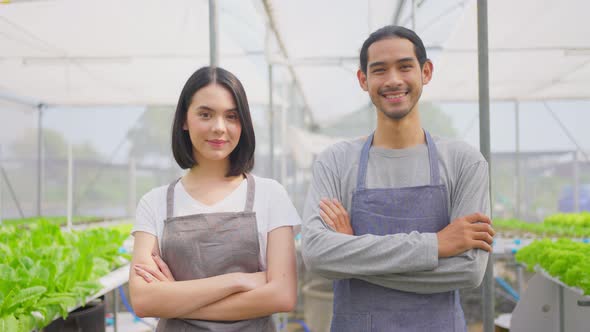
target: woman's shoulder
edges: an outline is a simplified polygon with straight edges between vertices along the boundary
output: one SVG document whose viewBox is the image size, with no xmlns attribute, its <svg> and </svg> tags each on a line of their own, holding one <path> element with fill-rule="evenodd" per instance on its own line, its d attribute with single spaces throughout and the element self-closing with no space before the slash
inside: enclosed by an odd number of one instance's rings
<svg viewBox="0 0 590 332">
<path fill-rule="evenodd" d="M 151 205 L 155 204 L 159 204 L 159 202 L 165 201 L 167 192 L 169 185 L 170 184 L 165 184 L 167 185 L 164 185 L 153 188 L 144 194 L 139 202 L 142 203 Z"/>
<path fill-rule="evenodd" d="M 275 179 L 257 176 L 258 175 L 251 174 L 254 179 L 256 188 L 256 191 L 272 192 L 285 191 L 284 187 L 277 181 Z"/>
</svg>

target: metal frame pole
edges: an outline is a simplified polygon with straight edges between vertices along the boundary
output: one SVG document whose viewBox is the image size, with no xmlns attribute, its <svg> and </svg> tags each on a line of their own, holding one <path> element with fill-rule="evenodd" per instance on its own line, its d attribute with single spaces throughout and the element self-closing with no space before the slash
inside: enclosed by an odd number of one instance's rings
<svg viewBox="0 0 590 332">
<path fill-rule="evenodd" d="M 579 184 L 580 184 L 579 170 L 578 155 L 578 151 L 574 151 L 573 154 L 573 161 L 572 165 L 573 169 L 573 187 L 572 185 L 573 191 L 573 212 L 580 212 L 580 188 Z"/>
<path fill-rule="evenodd" d="M 69 140 L 68 147 L 68 156 L 67 179 L 67 229 L 70 233 L 72 229 L 73 202 L 73 153 L 72 144 Z"/>
<path fill-rule="evenodd" d="M 411 18 L 412 26 L 412 30 L 415 31 L 416 31 L 416 18 L 417 4 L 417 0 L 412 0 Z"/>
<path fill-rule="evenodd" d="M 135 211 L 137 203 L 137 196 L 136 192 L 137 182 L 137 166 L 135 157 L 131 157 L 129 161 L 128 170 L 128 201 L 127 214 L 131 217 L 135 216 Z"/>
<path fill-rule="evenodd" d="M 3 221 L 3 212 L 4 214 L 3 207 L 3 194 L 2 196 L 3 188 L 3 178 L 4 177 L 0 176 L 0 226 L 2 225 Z M 2 167 L 2 147 L 0 144 L 0 167 Z"/>
<path fill-rule="evenodd" d="M 218 39 L 218 14 L 216 0 L 209 0 L 209 26 L 210 58 L 210 66 L 215 67 L 219 65 Z"/>
<path fill-rule="evenodd" d="M 269 160 L 270 170 L 269 177 L 274 178 L 274 132 L 273 127 L 274 121 L 273 88 L 273 67 L 272 63 L 269 63 L 268 68 L 269 105 L 268 106 L 269 143 Z"/>
<path fill-rule="evenodd" d="M 517 219 L 521 218 L 520 202 L 521 196 L 521 182 L 520 173 L 521 169 L 520 164 L 520 106 L 517 99 L 514 102 L 514 129 L 515 135 L 514 140 L 515 160 L 515 164 L 514 166 L 516 175 L 515 178 L 515 183 L 514 194 L 515 198 L 514 203 L 514 214 Z"/>
<path fill-rule="evenodd" d="M 118 320 L 119 304 L 118 300 L 119 296 L 119 287 L 117 287 L 113 290 L 114 306 L 113 318 L 114 324 L 114 332 L 118 332 Z"/>
<path fill-rule="evenodd" d="M 36 215 L 40 217 L 42 212 L 42 193 L 43 189 L 42 185 L 43 171 L 43 117 L 44 105 L 38 105 L 38 120 L 37 153 L 37 194 Z"/>
<path fill-rule="evenodd" d="M 478 61 L 479 83 L 479 113 L 480 135 L 480 150 L 484 157 L 488 163 L 488 175 L 491 180 L 491 160 L 490 137 L 490 131 L 489 110 L 490 106 L 489 87 L 488 39 L 488 25 L 487 0 L 478 0 L 477 6 L 478 26 Z M 494 332 L 494 297 L 493 256 L 491 253 L 489 257 L 482 288 L 483 292 L 483 332 Z M 490 205 L 492 198 L 491 181 L 489 181 L 490 197 Z"/>
<path fill-rule="evenodd" d="M 565 311 L 564 292 L 564 288 L 562 285 L 558 285 L 559 308 L 559 332 L 565 332 Z"/>
</svg>

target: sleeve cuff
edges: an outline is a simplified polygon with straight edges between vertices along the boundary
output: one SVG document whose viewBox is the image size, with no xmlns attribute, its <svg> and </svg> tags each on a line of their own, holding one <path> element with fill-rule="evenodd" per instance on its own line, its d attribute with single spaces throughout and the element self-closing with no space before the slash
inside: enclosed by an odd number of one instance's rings
<svg viewBox="0 0 590 332">
<path fill-rule="evenodd" d="M 425 264 L 429 266 L 430 269 L 435 269 L 438 265 L 438 239 L 436 233 L 423 233 L 424 237 L 425 249 Z"/>
</svg>

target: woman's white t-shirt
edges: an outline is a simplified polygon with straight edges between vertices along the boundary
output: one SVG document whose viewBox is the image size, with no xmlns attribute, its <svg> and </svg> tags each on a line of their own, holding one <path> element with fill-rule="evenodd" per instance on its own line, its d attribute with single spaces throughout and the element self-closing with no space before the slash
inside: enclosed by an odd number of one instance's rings
<svg viewBox="0 0 590 332">
<path fill-rule="evenodd" d="M 278 227 L 299 225 L 301 220 L 284 187 L 275 180 L 253 176 L 255 183 L 255 196 L 253 209 L 256 214 L 260 250 L 259 259 L 259 265 L 262 270 L 266 269 L 267 234 Z M 205 213 L 228 212 L 235 212 L 244 211 L 247 191 L 247 182 L 245 178 L 238 187 L 221 201 L 211 206 L 206 205 L 196 200 L 189 195 L 180 181 L 174 186 L 174 217 Z M 136 212 L 136 218 L 132 233 L 142 231 L 156 236 L 161 250 L 161 242 L 166 214 L 166 196 L 168 185 L 153 189 L 144 195 L 138 204 Z"/>
</svg>

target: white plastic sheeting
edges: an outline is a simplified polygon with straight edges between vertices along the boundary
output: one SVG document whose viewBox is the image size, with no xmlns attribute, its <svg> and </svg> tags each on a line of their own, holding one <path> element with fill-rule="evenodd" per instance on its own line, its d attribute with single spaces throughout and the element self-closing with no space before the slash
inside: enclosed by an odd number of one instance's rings
<svg viewBox="0 0 590 332">
<path fill-rule="evenodd" d="M 155 0 L 98 1 L 82 0 L 16 1 L 7 5 L 0 5 L 0 93 L 36 99 L 49 105 L 174 105 L 184 82 L 195 69 L 208 63 L 208 2 L 204 0 L 159 1 Z M 370 32 L 398 18 L 398 23 L 411 27 L 411 1 L 406 1 L 397 16 L 398 1 L 378 0 L 346 2 L 335 0 L 267 0 L 289 58 L 265 48 L 267 18 L 261 1 L 218 0 L 220 11 L 220 64 L 239 75 L 253 104 L 266 104 L 268 100 L 268 60 L 277 67 L 293 66 L 313 115 L 320 125 L 366 105 L 368 97 L 359 87 L 355 74 L 360 46 Z M 590 96 L 590 41 L 586 16 L 590 9 L 590 2 L 583 0 L 550 1 L 546 0 L 489 0 L 490 95 L 492 100 L 586 99 Z M 416 30 L 423 39 L 435 64 L 434 80 L 424 89 L 424 101 L 474 101 L 478 99 L 476 1 L 472 0 L 417 1 Z"/>
<path fill-rule="evenodd" d="M 56 0 L 20 2 L 0 6 L 0 91 L 9 94 L 36 99 L 48 105 L 174 105 L 187 78 L 198 68 L 209 63 L 208 1 L 179 0 L 175 1 L 131 0 L 124 1 L 108 0 L 102 1 Z M 260 30 L 264 31 L 264 25 L 254 22 L 237 22 L 242 26 L 239 37 L 229 32 L 238 24 L 224 24 L 219 37 L 222 65 L 235 73 L 242 81 L 253 104 L 265 104 L 268 99 L 265 73 L 256 62 L 258 58 L 263 59 L 263 54 L 249 58 L 250 47 L 256 46 L 261 52 L 260 42 L 242 43 L 252 34 L 260 35 Z M 239 9 L 243 15 L 258 15 L 251 2 L 242 2 Z M 236 13 L 221 10 L 220 17 L 229 22 Z"/>
<path fill-rule="evenodd" d="M 490 94 L 490 100 L 515 100 L 590 99 L 590 43 L 587 13 L 590 12 L 590 2 L 581 0 L 552 1 L 546 0 L 495 0 L 488 1 Z M 477 12 L 476 3 L 472 2 L 465 12 L 465 16 L 445 43 L 443 53 L 435 67 L 434 79 L 425 91 L 425 98 L 436 101 L 472 101 L 478 99 L 477 34 Z"/>
<path fill-rule="evenodd" d="M 488 2 L 490 100 L 503 100 L 590 99 L 590 42 L 587 15 L 590 10 L 590 2 L 583 0 L 550 1 L 546 0 L 494 0 Z M 273 8 L 279 28 L 289 52 L 291 62 L 295 67 L 316 118 L 327 121 L 340 114 L 355 110 L 366 104 L 369 97 L 359 88 L 355 73 L 358 67 L 358 54 L 363 41 L 370 32 L 386 24 L 392 24 L 398 1 L 361 1 L 345 4 L 340 1 L 283 1 L 275 0 Z M 434 63 L 434 78 L 424 89 L 423 100 L 437 102 L 478 101 L 477 0 L 452 1 L 420 1 L 416 13 L 416 31 L 421 36 Z M 407 0 L 402 8 L 399 23 L 410 27 L 410 5 L 412 1 Z"/>
</svg>

